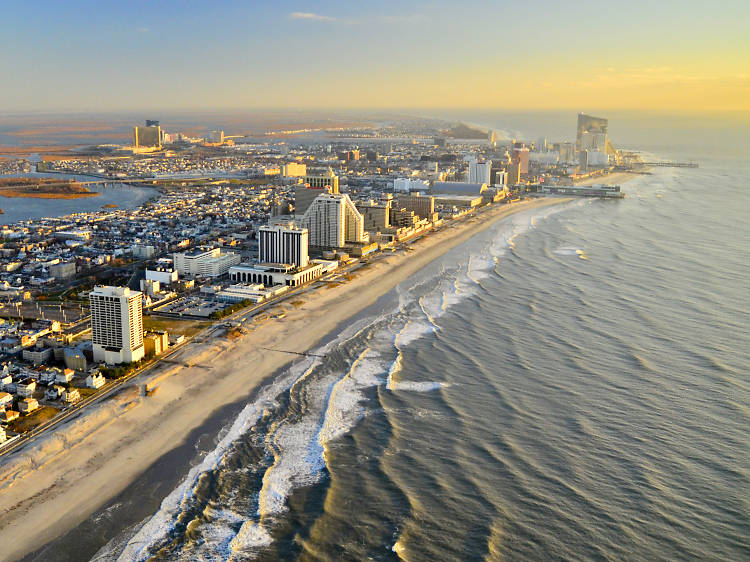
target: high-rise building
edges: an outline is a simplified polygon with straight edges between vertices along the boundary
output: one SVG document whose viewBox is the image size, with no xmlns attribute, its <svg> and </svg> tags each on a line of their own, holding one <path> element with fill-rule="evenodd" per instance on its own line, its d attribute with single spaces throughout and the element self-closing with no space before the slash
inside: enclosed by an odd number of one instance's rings
<svg viewBox="0 0 750 562">
<path fill-rule="evenodd" d="M 520 163 L 511 163 L 506 167 L 507 179 L 507 185 L 512 186 L 520 183 L 521 168 Z"/>
<path fill-rule="evenodd" d="M 309 231 L 305 228 L 296 228 L 292 223 L 285 225 L 263 226 L 259 228 L 258 234 L 259 252 L 259 261 L 265 263 L 290 264 L 302 269 L 309 264 L 308 253 Z"/>
<path fill-rule="evenodd" d="M 209 143 L 220 144 L 224 144 L 224 133 L 223 129 L 218 131 L 210 131 L 208 137 Z"/>
<path fill-rule="evenodd" d="M 147 121 L 146 127 L 139 126 L 133 127 L 133 145 L 135 149 L 144 148 L 161 148 L 161 130 L 158 121 Z M 149 123 L 156 123 L 156 125 L 149 125 Z"/>
<path fill-rule="evenodd" d="M 371 201 L 361 203 L 357 202 L 357 208 L 363 216 L 365 230 L 375 232 L 382 231 L 390 226 L 390 213 L 392 202 L 392 197 L 379 202 Z"/>
<path fill-rule="evenodd" d="M 91 292 L 89 296 L 90 301 L 93 353 L 95 361 L 103 361 L 109 364 L 126 363 L 138 361 L 144 357 L 142 310 L 142 293 L 123 287 L 97 286 Z"/>
<path fill-rule="evenodd" d="M 145 121 L 146 127 L 159 127 L 160 125 L 160 121 L 158 120 L 147 120 Z"/>
<path fill-rule="evenodd" d="M 212 277 L 218 277 L 227 273 L 231 266 L 239 264 L 241 260 L 241 255 L 229 252 L 223 253 L 220 248 L 214 248 L 201 246 L 187 252 L 177 253 L 173 253 L 173 258 L 174 268 L 180 275 L 192 277 L 199 276 Z"/>
<path fill-rule="evenodd" d="M 297 185 L 295 188 L 294 213 L 298 218 L 305 214 L 305 213 L 317 196 L 322 194 L 331 193 L 333 189 L 329 186 L 319 187 L 314 188 L 306 185 Z"/>
<path fill-rule="evenodd" d="M 583 144 L 585 135 L 599 134 L 604 136 L 604 141 L 603 145 L 606 145 L 606 140 L 608 125 L 608 120 L 604 118 L 596 117 L 580 113 L 579 112 L 577 124 L 576 151 L 577 152 L 588 149 Z"/>
<path fill-rule="evenodd" d="M 303 182 L 314 188 L 321 188 L 326 186 L 330 186 L 333 194 L 339 194 L 339 177 L 329 168 L 327 172 L 321 175 L 305 175 Z"/>
<path fill-rule="evenodd" d="M 562 142 L 555 145 L 554 148 L 559 152 L 560 156 L 560 161 L 567 163 L 575 162 L 575 145 L 570 142 Z"/>
<path fill-rule="evenodd" d="M 521 143 L 516 143 L 512 150 L 512 162 L 519 164 L 520 168 L 520 173 L 524 174 L 528 173 L 529 169 L 529 158 L 530 152 L 528 148 Z"/>
<path fill-rule="evenodd" d="M 321 194 L 314 200 L 301 219 L 301 225 L 309 230 L 309 242 L 311 246 L 329 248 L 341 248 L 347 243 L 359 243 L 368 242 L 369 236 L 364 233 L 364 219 L 347 194 L 330 194 Z"/>
<path fill-rule="evenodd" d="M 535 146 L 535 150 L 538 152 L 545 152 L 547 149 L 547 142 L 546 138 L 542 137 L 539 137 L 537 141 Z"/>
<path fill-rule="evenodd" d="M 421 219 L 434 220 L 434 202 L 435 198 L 432 196 L 424 196 L 417 194 L 413 195 L 399 195 L 396 200 L 396 206 L 412 212 Z"/>
<path fill-rule="evenodd" d="M 476 159 L 472 159 L 469 163 L 468 183 L 490 183 L 490 174 L 492 166 L 492 160 L 483 161 L 479 161 Z"/>
</svg>

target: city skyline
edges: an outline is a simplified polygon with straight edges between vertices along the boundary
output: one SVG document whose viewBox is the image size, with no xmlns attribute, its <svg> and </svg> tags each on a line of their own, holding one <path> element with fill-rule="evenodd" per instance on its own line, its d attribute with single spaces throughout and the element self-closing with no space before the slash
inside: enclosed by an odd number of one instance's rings
<svg viewBox="0 0 750 562">
<path fill-rule="evenodd" d="M 196 4 L 134 2 L 107 6 L 85 2 L 67 3 L 64 10 L 49 2 L 6 6 L 0 27 L 4 51 L 14 54 L 0 62 L 0 72 L 14 78 L 4 92 L 3 111 L 135 111 L 155 108 L 221 110 L 272 108 L 356 109 L 439 108 L 574 109 L 605 110 L 750 111 L 750 77 L 746 64 L 750 41 L 743 32 L 750 13 L 744 2 L 724 2 L 721 10 L 693 1 L 674 7 L 636 2 L 624 16 L 619 5 L 563 5 L 546 2 L 529 7 L 518 4 L 481 5 L 473 2 L 459 8 L 444 2 L 384 2 L 375 7 L 332 1 L 313 5 L 295 2 L 251 6 L 238 2 L 224 3 L 221 10 Z"/>
</svg>

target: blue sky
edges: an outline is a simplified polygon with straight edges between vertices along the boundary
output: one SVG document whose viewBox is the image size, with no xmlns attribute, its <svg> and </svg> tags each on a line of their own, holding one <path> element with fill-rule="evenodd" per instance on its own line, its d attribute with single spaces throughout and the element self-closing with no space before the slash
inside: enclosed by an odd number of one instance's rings
<svg viewBox="0 0 750 562">
<path fill-rule="evenodd" d="M 0 110 L 51 110 L 234 109 L 266 107 L 337 108 L 374 107 L 453 107 L 562 108 L 575 106 L 577 102 L 615 108 L 698 107 L 702 109 L 750 109 L 750 37 L 750 2 L 647 1 L 617 2 L 423 2 L 386 0 L 379 2 L 212 2 L 177 1 L 91 2 L 3 2 L 0 14 L 0 72 L 5 83 L 0 91 Z"/>
</svg>

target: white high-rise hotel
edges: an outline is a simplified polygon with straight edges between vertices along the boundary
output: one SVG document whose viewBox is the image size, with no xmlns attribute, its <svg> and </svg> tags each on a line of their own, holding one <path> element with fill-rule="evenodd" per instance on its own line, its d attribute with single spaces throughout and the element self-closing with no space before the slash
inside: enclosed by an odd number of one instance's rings
<svg viewBox="0 0 750 562">
<path fill-rule="evenodd" d="M 216 248 L 201 246 L 185 252 L 173 254 L 174 269 L 182 276 L 195 277 L 195 276 L 218 277 L 227 273 L 229 268 L 240 263 L 241 259 L 241 255 L 230 252 L 222 252 L 220 248 Z"/>
<path fill-rule="evenodd" d="M 481 162 L 475 159 L 469 160 L 469 166 L 468 183 L 481 183 L 490 184 L 490 177 L 492 165 L 492 160 Z"/>
<path fill-rule="evenodd" d="M 312 246 L 330 248 L 342 248 L 347 242 L 358 243 L 365 243 L 369 241 L 369 236 L 364 231 L 364 218 L 347 194 L 329 194 L 325 193 L 317 196 L 305 213 L 300 221 L 304 227 L 309 230 L 309 244 Z"/>
<path fill-rule="evenodd" d="M 113 364 L 138 361 L 144 357 L 142 310 L 142 292 L 132 291 L 126 287 L 118 287 L 98 286 L 90 293 L 91 321 L 94 360 Z"/>
<path fill-rule="evenodd" d="M 284 225 L 264 226 L 260 227 L 258 232 L 259 250 L 259 262 L 266 263 L 289 264 L 302 269 L 309 264 L 308 251 L 308 228 L 295 228 L 293 224 Z"/>
</svg>

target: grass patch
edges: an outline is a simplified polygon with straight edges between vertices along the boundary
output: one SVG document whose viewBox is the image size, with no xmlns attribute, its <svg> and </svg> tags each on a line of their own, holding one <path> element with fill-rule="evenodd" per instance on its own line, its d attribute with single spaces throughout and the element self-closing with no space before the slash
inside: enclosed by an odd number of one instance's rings
<svg viewBox="0 0 750 562">
<path fill-rule="evenodd" d="M 144 329 L 150 331 L 166 331 L 172 334 L 180 334 L 186 337 L 190 337 L 194 335 L 210 325 L 212 322 L 196 320 L 180 320 L 149 315 L 143 317 L 143 321 Z"/>
<path fill-rule="evenodd" d="M 98 392 L 98 389 L 96 389 L 85 387 L 76 387 L 79 392 L 82 399 L 84 399 Z"/>
<path fill-rule="evenodd" d="M 16 420 L 10 424 L 9 429 L 17 433 L 23 433 L 28 431 L 48 420 L 56 416 L 59 412 L 59 410 L 50 406 L 42 406 L 30 414 L 26 415 L 22 415 Z"/>
</svg>

